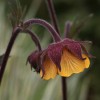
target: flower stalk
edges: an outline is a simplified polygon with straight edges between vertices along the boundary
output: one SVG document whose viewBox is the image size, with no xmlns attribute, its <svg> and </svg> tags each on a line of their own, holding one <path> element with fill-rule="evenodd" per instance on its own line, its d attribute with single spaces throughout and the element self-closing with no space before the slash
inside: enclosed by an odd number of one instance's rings
<svg viewBox="0 0 100 100">
<path fill-rule="evenodd" d="M 38 38 L 35 33 L 31 31 L 28 29 L 27 29 L 22 32 L 28 33 L 31 37 L 33 41 L 37 47 L 38 51 L 41 51 L 42 50 L 39 39 Z"/>
<path fill-rule="evenodd" d="M 2 81 L 3 76 L 6 66 L 10 53 L 12 49 L 14 43 L 16 39 L 16 38 L 20 32 L 24 32 L 29 34 L 30 35 L 32 39 L 35 43 L 38 49 L 38 51 L 41 51 L 41 48 L 42 50 L 38 37 L 35 35 L 36 34 L 27 29 L 25 30 L 23 30 L 21 26 L 21 29 L 20 26 L 18 27 L 17 27 L 13 30 L 12 35 L 8 44 L 8 46 L 4 55 L 4 57 L 1 65 L 0 74 L 0 86 Z"/>
<path fill-rule="evenodd" d="M 63 100 L 67 100 L 67 87 L 66 82 L 67 84 L 66 80 L 67 82 L 67 78 L 63 77 L 62 78 L 62 90 L 63 96 Z"/>
<path fill-rule="evenodd" d="M 14 30 L 12 35 L 8 44 L 8 46 L 5 53 L 1 66 L 0 73 L 0 86 L 2 81 L 3 76 L 6 66 L 9 56 L 10 53 L 13 46 L 15 40 L 18 34 L 21 30 L 19 27 L 16 27 Z"/>
<path fill-rule="evenodd" d="M 29 26 L 33 24 L 37 24 L 42 26 L 46 28 L 51 34 L 55 42 L 57 42 L 61 40 L 61 39 L 58 33 L 52 26 L 53 25 L 51 25 L 47 22 L 45 20 L 39 19 L 33 19 L 35 18 L 28 20 L 23 23 L 25 26 Z"/>
</svg>

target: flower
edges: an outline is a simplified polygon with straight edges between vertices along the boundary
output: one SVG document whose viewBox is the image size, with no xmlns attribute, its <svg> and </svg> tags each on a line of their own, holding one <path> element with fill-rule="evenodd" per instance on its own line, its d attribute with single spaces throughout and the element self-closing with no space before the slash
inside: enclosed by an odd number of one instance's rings
<svg viewBox="0 0 100 100">
<path fill-rule="evenodd" d="M 48 80 L 52 78 L 56 78 L 55 77 L 57 74 L 64 77 L 68 77 L 72 75 L 74 73 L 79 73 L 83 71 L 84 69 L 89 67 L 90 63 L 89 57 L 92 55 L 89 55 L 85 48 L 83 44 L 85 42 L 81 41 L 75 41 L 71 39 L 66 38 L 62 40 L 55 43 L 50 44 L 46 49 L 41 51 L 42 52 L 37 51 L 33 52 L 28 58 L 28 60 L 31 65 L 35 70 L 36 72 L 40 73 L 40 75 L 43 79 Z"/>
</svg>

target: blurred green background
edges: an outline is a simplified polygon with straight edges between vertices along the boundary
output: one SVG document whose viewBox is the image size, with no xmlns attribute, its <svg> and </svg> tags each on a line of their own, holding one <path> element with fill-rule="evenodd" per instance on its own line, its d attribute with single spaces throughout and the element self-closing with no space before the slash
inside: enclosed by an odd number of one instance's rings
<svg viewBox="0 0 100 100">
<path fill-rule="evenodd" d="M 91 60 L 91 65 L 89 69 L 87 69 L 83 72 L 82 73 L 73 75 L 67 79 L 68 87 L 68 100 L 100 100 L 100 0 L 53 0 L 55 8 L 57 14 L 58 22 L 60 29 L 61 34 L 63 37 L 65 22 L 69 20 L 73 22 L 76 18 L 78 23 L 89 15 L 91 14 L 95 15 L 90 19 L 87 21 L 86 19 L 86 24 L 82 27 L 80 33 L 73 36 L 76 40 L 89 40 L 93 42 L 92 46 L 86 46 L 91 49 L 90 50 L 91 54 L 92 54 L 97 57 L 96 58 Z M 36 49 L 36 48 L 33 42 L 30 37 L 26 34 L 20 34 L 17 38 L 11 53 L 10 56 L 4 75 L 1 87 L 0 88 L 0 100 L 62 100 L 61 77 L 59 76 L 52 80 L 46 81 L 41 79 L 40 76 L 30 69 L 30 64 L 26 65 L 26 60 L 28 56 L 32 51 Z M 15 6 L 14 0 L 0 0 L 0 54 L 3 54 L 5 51 L 12 32 L 12 27 L 10 23 L 9 16 L 10 12 Z M 23 18 L 25 20 L 31 18 L 41 18 L 46 20 L 50 22 L 50 19 L 45 1 L 46 0 L 20 0 L 20 3 L 23 10 L 26 9 Z M 52 41 L 52 39 L 48 32 L 42 27 L 35 25 L 32 28 L 34 32 L 36 32 L 40 39 L 42 47 L 46 48 L 48 44 Z"/>
</svg>

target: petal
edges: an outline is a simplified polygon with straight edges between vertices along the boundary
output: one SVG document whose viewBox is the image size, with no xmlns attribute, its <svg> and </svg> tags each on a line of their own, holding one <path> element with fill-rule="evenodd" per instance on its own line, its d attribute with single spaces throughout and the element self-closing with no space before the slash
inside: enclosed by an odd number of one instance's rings
<svg viewBox="0 0 100 100">
<path fill-rule="evenodd" d="M 82 54 L 82 57 L 87 59 L 84 60 L 85 64 L 85 68 L 88 68 L 90 64 L 90 61 L 88 57 L 84 54 Z"/>
<path fill-rule="evenodd" d="M 43 65 L 45 73 L 44 76 L 43 75 L 42 69 L 40 72 L 40 76 L 42 77 L 43 76 L 43 79 L 48 80 L 51 78 L 55 78 L 55 77 L 57 74 L 57 69 L 56 65 L 52 62 L 48 56 L 46 56 L 45 61 L 44 59 Z"/>
<path fill-rule="evenodd" d="M 61 61 L 62 50 L 63 46 L 59 43 L 55 43 L 51 45 L 49 45 L 48 50 L 48 56 L 54 63 L 61 71 L 60 61 Z"/>
<path fill-rule="evenodd" d="M 64 48 L 65 47 L 70 51 L 76 56 L 81 59 L 83 59 L 82 56 L 82 51 L 80 43 L 77 42 L 73 40 L 71 40 L 67 38 L 63 41 Z"/>
<path fill-rule="evenodd" d="M 66 49 L 65 50 L 64 48 L 63 53 L 61 60 L 61 71 L 58 70 L 58 73 L 59 75 L 67 77 L 74 73 L 78 73 L 83 71 L 84 69 L 84 68 L 88 67 L 86 65 L 88 64 L 89 66 L 88 61 L 88 59 L 84 60 L 82 60 L 73 55 L 71 52 Z"/>
</svg>

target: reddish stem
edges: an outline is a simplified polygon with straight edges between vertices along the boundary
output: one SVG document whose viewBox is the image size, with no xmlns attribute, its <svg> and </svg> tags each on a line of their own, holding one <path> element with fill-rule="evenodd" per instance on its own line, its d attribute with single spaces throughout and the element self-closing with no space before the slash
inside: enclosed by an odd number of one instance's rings
<svg viewBox="0 0 100 100">
<path fill-rule="evenodd" d="M 6 66 L 9 56 L 10 53 L 15 40 L 18 34 L 21 30 L 18 26 L 17 28 L 14 29 L 16 30 L 14 30 L 9 42 L 8 46 L 5 53 L 2 64 L 1 63 L 0 76 L 0 86 L 2 81 L 3 76 Z"/>
<path fill-rule="evenodd" d="M 50 24 L 44 20 L 40 19 L 33 19 L 35 18 L 28 20 L 25 22 L 24 23 L 25 26 L 28 26 L 34 24 L 38 24 L 44 27 L 49 31 L 50 31 L 50 32 L 52 36 L 56 43 L 57 42 L 61 40 L 61 39 L 57 31 L 53 28 L 51 24 Z"/>
<path fill-rule="evenodd" d="M 5 53 L 1 66 L 0 73 L 0 86 L 2 81 L 3 76 L 6 66 L 10 53 L 16 38 L 18 35 L 22 30 L 22 28 L 21 30 L 18 26 L 17 28 L 15 28 L 13 32 L 9 42 L 8 45 L 8 46 Z M 35 34 L 29 30 L 28 29 L 23 31 L 24 32 L 25 32 L 29 34 L 32 38 L 32 39 L 35 43 L 38 48 L 38 50 L 42 51 L 41 50 L 41 46 L 39 40 Z"/>
<path fill-rule="evenodd" d="M 52 0 L 45 0 L 47 1 L 47 5 L 50 16 L 52 23 L 54 27 L 58 33 L 60 36 L 60 34 L 57 22 L 57 18 L 54 7 Z"/>
<path fill-rule="evenodd" d="M 39 39 L 38 38 L 35 33 L 29 30 L 29 29 L 25 29 L 27 30 L 22 31 L 29 34 L 34 42 L 35 42 L 35 44 L 40 52 L 42 50 Z"/>
<path fill-rule="evenodd" d="M 66 83 L 67 79 L 64 77 L 62 77 L 62 90 L 63 96 L 63 100 L 67 100 L 67 84 L 66 86 L 67 81 Z"/>
</svg>

